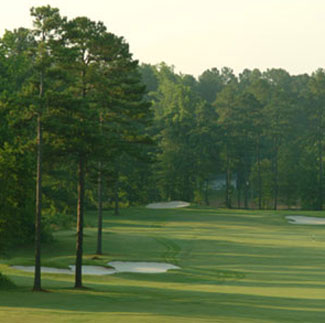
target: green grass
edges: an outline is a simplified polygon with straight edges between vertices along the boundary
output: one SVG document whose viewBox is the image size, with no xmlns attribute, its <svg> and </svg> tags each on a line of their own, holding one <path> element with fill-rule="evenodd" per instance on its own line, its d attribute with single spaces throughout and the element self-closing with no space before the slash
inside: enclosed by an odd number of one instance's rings
<svg viewBox="0 0 325 323">
<path fill-rule="evenodd" d="M 163 274 L 146 274 L 126 273 L 104 276 L 84 276 L 84 283 L 89 289 L 80 291 L 73 289 L 73 275 L 43 274 L 43 288 L 48 289 L 48 293 L 32 293 L 33 274 L 15 270 L 9 266 L 14 264 L 33 265 L 33 249 L 28 246 L 13 252 L 10 257 L 0 261 L 0 271 L 12 280 L 18 288 L 0 291 L 0 322 L 149 322 L 234 322 L 239 323 L 288 322 L 319 323 L 325 321 L 325 226 L 300 226 L 288 224 L 283 216 L 293 214 L 324 216 L 324 212 L 289 212 L 216 210 L 207 208 L 189 208 L 177 210 L 149 210 L 141 208 L 123 210 L 120 218 L 106 214 L 104 224 L 104 255 L 97 260 L 93 260 L 96 238 L 96 213 L 87 213 L 87 222 L 90 226 L 86 228 L 84 245 L 85 263 L 103 265 L 112 260 L 150 261 L 167 262 L 180 266 L 182 270 L 173 270 Z M 55 232 L 55 241 L 42 247 L 43 265 L 61 267 L 74 263 L 75 231 Z"/>
</svg>

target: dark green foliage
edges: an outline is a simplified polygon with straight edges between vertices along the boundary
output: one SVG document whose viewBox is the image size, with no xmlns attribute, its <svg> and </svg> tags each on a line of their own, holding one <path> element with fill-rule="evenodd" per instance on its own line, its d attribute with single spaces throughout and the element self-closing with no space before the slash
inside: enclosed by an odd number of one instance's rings
<svg viewBox="0 0 325 323">
<path fill-rule="evenodd" d="M 51 237 L 46 228 L 67 227 L 74 223 L 78 194 L 77 189 L 81 169 L 84 188 L 84 208 L 96 208 L 98 204 L 98 191 L 101 191 L 104 208 L 145 204 L 151 201 L 180 199 L 209 204 L 210 182 L 219 177 L 224 177 L 224 201 L 217 204 L 232 207 L 258 208 L 299 207 L 322 210 L 325 196 L 324 184 L 325 72 L 321 68 L 311 75 L 292 76 L 283 69 L 271 69 L 264 71 L 246 69 L 237 77 L 230 68 L 205 70 L 196 80 L 193 76 L 175 73 L 174 68 L 162 63 L 156 66 L 145 64 L 139 65 L 133 58 L 124 39 L 109 32 L 102 23 L 92 21 L 85 16 L 69 20 L 60 16 L 58 9 L 47 6 L 32 9 L 35 30 L 22 28 L 12 31 L 6 31 L 0 41 L 0 119 L 0 249 L 17 244 L 28 243 L 33 239 L 34 229 L 36 158 L 36 134 L 37 116 L 41 117 L 43 136 L 43 205 L 44 221 L 43 240 Z M 44 87 L 40 94 L 40 83 Z"/>
<path fill-rule="evenodd" d="M 150 131 L 158 146 L 151 152 L 156 162 L 151 171 L 151 181 L 157 184 L 158 189 L 150 198 L 156 200 L 186 199 L 192 201 L 209 203 L 208 196 L 209 182 L 219 176 L 225 177 L 225 197 L 223 205 L 230 207 L 251 207 L 276 209 L 280 206 L 322 209 L 324 197 L 324 174 L 323 169 L 324 131 L 324 71 L 320 69 L 310 76 L 306 75 L 292 76 L 283 69 L 270 69 L 264 72 L 246 69 L 237 78 L 229 68 L 207 70 L 196 80 L 188 75 L 176 74 L 172 68 L 163 63 L 157 66 L 145 65 L 141 67 L 143 78 L 150 90 L 148 95 L 153 102 L 154 121 Z"/>
<path fill-rule="evenodd" d="M 8 278 L 7 277 L 0 273 L 0 290 L 5 290 L 12 289 L 16 287 L 14 283 Z"/>
<path fill-rule="evenodd" d="M 36 159 L 36 116 L 40 118 L 43 137 L 42 150 L 43 164 L 42 189 L 44 222 L 42 236 L 44 240 L 49 227 L 71 226 L 71 217 L 76 213 L 77 197 L 77 165 L 83 164 L 83 179 L 90 180 L 85 187 L 86 206 L 92 206 L 96 203 L 93 174 L 97 172 L 97 162 L 103 162 L 109 175 L 123 154 L 132 156 L 136 161 L 139 157 L 145 164 L 150 162 L 146 152 L 140 153 L 142 146 L 151 143 L 146 133 L 146 126 L 150 119 L 149 106 L 144 97 L 145 88 L 138 70 L 138 62 L 133 60 L 128 45 L 123 39 L 108 32 L 103 24 L 94 22 L 85 17 L 79 17 L 69 21 L 65 18 L 61 18 L 58 9 L 46 6 L 31 9 L 31 13 L 34 18 L 34 31 L 21 28 L 12 32 L 7 31 L 0 41 L 0 115 L 2 121 L 0 127 L 0 177 L 2 189 L 0 193 L 0 247 L 29 242 L 33 239 L 34 228 Z M 138 203 L 139 194 L 136 195 L 129 190 L 129 197 L 134 203 Z M 140 192 L 138 184 L 134 182 L 133 191 Z M 127 179 L 128 173 L 123 173 L 122 177 Z M 138 169 L 132 169 L 132 173 L 136 174 Z"/>
<path fill-rule="evenodd" d="M 220 92 L 224 85 L 220 74 L 219 70 L 215 68 L 210 69 L 212 70 L 207 70 L 202 73 L 199 77 L 198 81 L 198 90 L 200 94 L 207 102 L 212 103 L 216 100 L 217 93 Z"/>
<path fill-rule="evenodd" d="M 32 143 L 30 130 L 34 123 L 30 121 L 28 123 L 24 120 L 29 113 L 23 107 L 24 100 L 22 94 L 24 82 L 30 77 L 30 59 L 25 51 L 29 49 L 33 43 L 31 34 L 28 30 L 20 29 L 13 32 L 7 31 L 0 43 L 0 63 L 1 69 L 0 80 L 4 77 L 7 81 L 1 82 L 0 95 L 0 114 L 1 118 L 0 131 L 0 179 L 1 183 L 0 200 L 0 220 L 1 224 L 0 251 L 7 247 L 31 242 L 33 238 L 34 188 L 33 171 L 34 159 L 32 151 Z"/>
</svg>

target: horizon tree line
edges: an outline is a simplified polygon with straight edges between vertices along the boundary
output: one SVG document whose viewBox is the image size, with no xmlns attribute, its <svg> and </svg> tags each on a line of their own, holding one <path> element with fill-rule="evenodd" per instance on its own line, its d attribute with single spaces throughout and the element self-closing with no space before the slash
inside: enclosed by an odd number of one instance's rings
<svg viewBox="0 0 325 323">
<path fill-rule="evenodd" d="M 57 8 L 44 6 L 30 9 L 34 25 L 33 29 L 22 28 L 5 32 L 0 41 L 0 176 L 2 189 L 0 193 L 0 248 L 2 252 L 15 245 L 28 242 L 35 236 L 35 265 L 34 290 L 41 291 L 41 243 L 50 239 L 51 227 L 69 225 L 74 222 L 77 227 L 75 288 L 82 288 L 82 265 L 84 214 L 86 209 L 98 209 L 98 229 L 96 253 L 102 254 L 102 233 L 103 209 L 111 207 L 118 216 L 120 206 L 142 205 L 150 202 L 164 200 L 182 200 L 208 205 L 216 199 L 221 207 L 234 208 L 277 209 L 282 206 L 322 210 L 324 202 L 324 172 L 325 70 L 319 69 L 313 73 L 293 76 L 283 69 L 245 70 L 237 76 L 229 67 L 207 69 L 197 78 L 175 72 L 173 68 L 163 63 L 156 65 L 140 64 L 132 57 L 125 39 L 108 32 L 102 22 L 95 22 L 86 17 L 70 19 L 61 16 Z M 212 187 L 215 180 L 219 175 L 225 178 L 222 201 Z"/>
</svg>

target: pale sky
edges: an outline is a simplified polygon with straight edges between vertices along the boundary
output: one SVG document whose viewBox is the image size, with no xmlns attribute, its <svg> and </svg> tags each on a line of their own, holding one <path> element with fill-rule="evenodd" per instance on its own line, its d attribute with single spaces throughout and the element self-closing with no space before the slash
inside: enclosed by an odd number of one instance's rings
<svg viewBox="0 0 325 323">
<path fill-rule="evenodd" d="M 93 20 L 99 20 L 104 22 L 109 31 L 125 38 L 129 44 L 134 57 L 142 62 L 156 64 L 163 61 L 176 67 L 176 71 L 197 76 L 207 68 L 229 66 L 238 74 L 245 68 L 251 69 L 256 67 L 262 70 L 269 68 L 284 68 L 292 74 L 311 73 L 319 67 L 325 67 L 325 0 L 113 0 L 46 0 L 5 0 L 1 6 L 0 19 L 0 35 L 2 36 L 5 29 L 11 30 L 20 26 L 31 27 L 30 7 L 49 4 L 60 9 L 61 14 L 70 18 L 78 16 L 86 16 Z"/>
</svg>

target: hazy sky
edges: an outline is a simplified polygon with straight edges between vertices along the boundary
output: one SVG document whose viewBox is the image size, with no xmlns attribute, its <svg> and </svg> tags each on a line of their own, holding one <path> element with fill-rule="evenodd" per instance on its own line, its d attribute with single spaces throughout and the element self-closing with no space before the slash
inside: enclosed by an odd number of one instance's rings
<svg viewBox="0 0 325 323">
<path fill-rule="evenodd" d="M 325 0 L 113 0 L 46 0 L 5 0 L 1 7 L 0 18 L 0 35 L 6 28 L 10 30 L 21 26 L 31 27 L 29 7 L 49 4 L 60 9 L 62 15 L 72 18 L 76 16 L 86 16 L 91 19 L 103 21 L 110 31 L 125 38 L 136 58 L 143 62 L 155 64 L 164 61 L 170 65 L 175 65 L 176 70 L 197 76 L 207 68 L 227 66 L 233 68 L 237 74 L 245 68 L 284 68 L 293 74 L 310 73 L 320 67 L 325 67 Z"/>
</svg>

